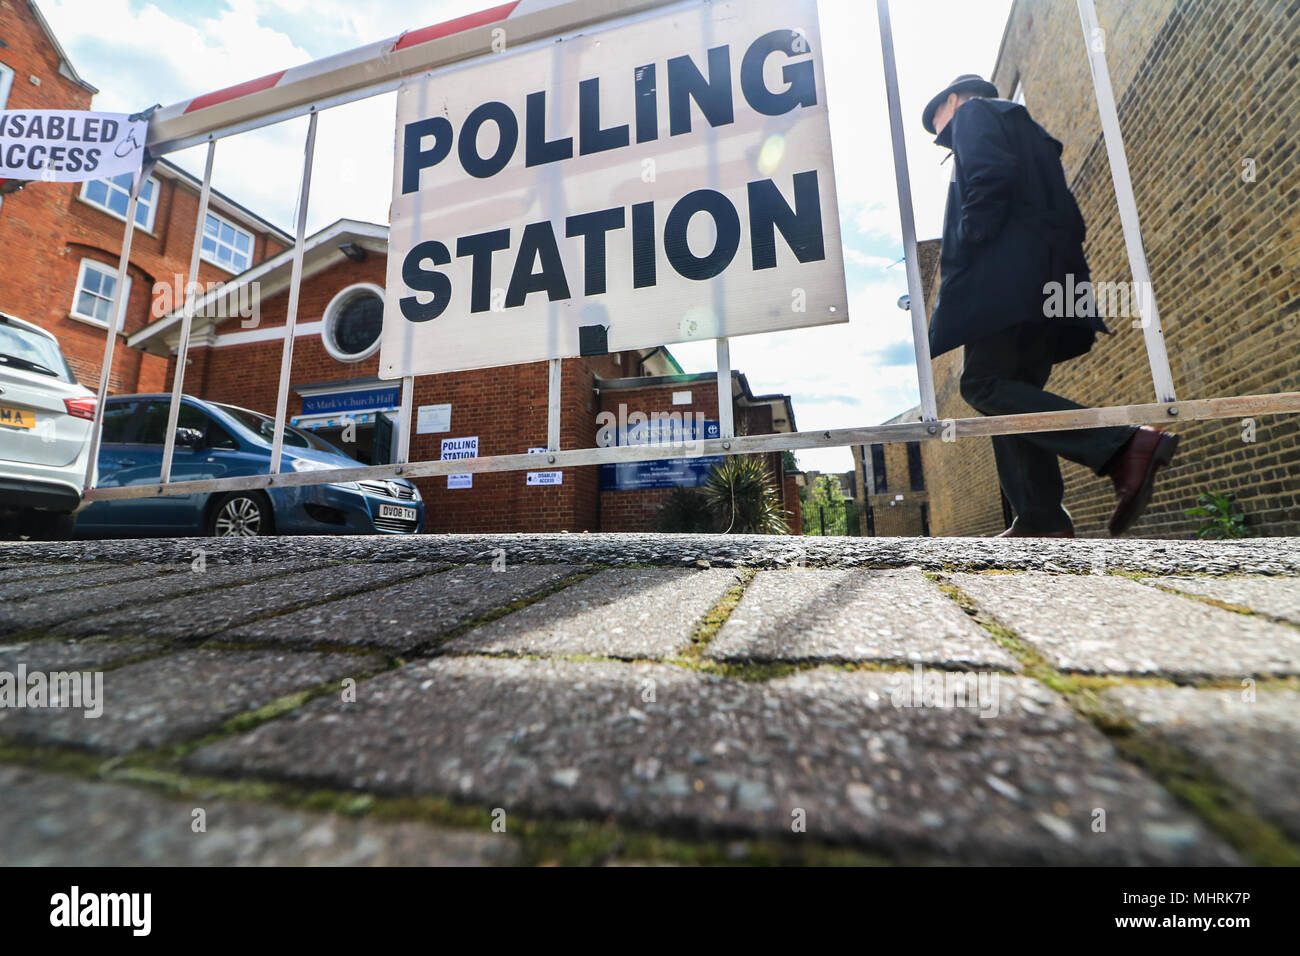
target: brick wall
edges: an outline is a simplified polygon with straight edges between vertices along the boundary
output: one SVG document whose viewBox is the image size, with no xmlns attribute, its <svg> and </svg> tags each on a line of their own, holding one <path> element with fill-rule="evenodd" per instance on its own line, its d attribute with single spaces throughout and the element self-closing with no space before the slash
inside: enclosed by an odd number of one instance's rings
<svg viewBox="0 0 1300 956">
<path fill-rule="evenodd" d="M 5 265 L 0 271 L 0 310 L 39 325 L 54 334 L 80 383 L 94 389 L 98 386 L 105 344 L 106 327 L 70 316 L 81 259 L 90 259 L 116 269 L 120 255 L 124 221 L 80 199 L 82 184 L 35 182 L 4 198 L 0 210 L 0 249 L 4 249 Z M 123 330 L 115 346 L 109 393 L 165 389 L 166 361 L 125 346 L 125 338 L 151 321 L 154 282 L 186 281 L 198 207 L 198 194 L 163 174 L 155 174 L 158 181 L 153 231 L 135 230 L 128 273 L 132 281 Z M 25 0 L 0 0 L 0 60 L 15 71 L 7 109 L 92 109 L 92 92 L 59 72 L 59 59 Z M 202 282 L 229 280 L 230 273 L 201 260 L 199 277 Z M 254 261 L 281 248 L 275 241 L 255 233 Z"/>
<path fill-rule="evenodd" d="M 1103 0 L 1099 6 L 1146 248 L 1177 390 L 1183 399 L 1300 390 L 1300 155 L 1294 146 L 1296 50 L 1300 5 L 1293 0 L 1158 0 L 1140 4 Z M 1065 144 L 1064 168 L 1088 223 L 1087 253 L 1095 281 L 1128 282 L 1130 276 L 1075 5 L 1071 0 L 1017 0 L 994 82 L 1009 96 L 1018 78 L 1033 117 Z M 1182 514 L 1204 490 L 1234 491 L 1258 534 L 1300 534 L 1300 423 L 1295 416 L 1271 416 L 1255 421 L 1255 443 L 1244 442 L 1242 421 L 1177 424 L 1182 443 L 1173 467 L 1163 472 L 1150 506 L 1131 534 L 1154 537 L 1187 537 L 1201 522 Z M 935 534 L 981 534 L 999 530 L 1003 523 L 988 441 L 966 440 L 953 444 L 930 442 L 925 447 Z M 1089 406 L 1149 402 L 1153 396 L 1141 330 L 1119 317 L 1108 322 L 1117 335 L 1102 338 L 1089 356 L 1057 368 L 1048 387 Z M 1066 504 L 1081 535 L 1101 535 L 1113 504 L 1110 482 L 1066 461 Z M 941 418 L 973 414 L 956 395 L 961 352 L 937 359 L 934 371 Z M 1242 181 L 1243 159 L 1255 160 L 1255 182 Z"/>
</svg>

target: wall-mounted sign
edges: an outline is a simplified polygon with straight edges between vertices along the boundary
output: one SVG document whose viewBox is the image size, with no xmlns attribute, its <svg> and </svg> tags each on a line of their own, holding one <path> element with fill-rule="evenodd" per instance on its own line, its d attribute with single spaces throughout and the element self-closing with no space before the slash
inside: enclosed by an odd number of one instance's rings
<svg viewBox="0 0 1300 956">
<path fill-rule="evenodd" d="M 451 404 L 441 404 L 419 406 L 417 412 L 417 434 L 426 434 L 448 432 L 450 428 L 451 414 Z"/>
<path fill-rule="evenodd" d="M 388 378 L 536 361 L 847 321 L 848 317 L 816 0 L 715 0 L 615 22 L 534 46 L 483 55 L 465 64 L 403 81 L 397 99 L 395 168 L 380 376 Z"/>
<path fill-rule="evenodd" d="M 30 110 L 0 110 L 0 178 L 70 182 L 109 178 L 140 170 L 148 123 L 143 120 L 131 121 L 129 114 L 45 109 Z"/>
<path fill-rule="evenodd" d="M 309 415 L 378 410 L 391 410 L 400 407 L 401 397 L 401 386 L 345 390 L 335 392 L 302 396 L 302 415 Z"/>
<path fill-rule="evenodd" d="M 478 457 L 478 446 L 479 440 L 477 436 L 469 437 L 443 439 L 441 443 L 441 460 L 452 460 L 474 458 Z M 452 489 L 472 488 L 473 480 L 472 472 L 463 474 L 448 474 L 447 479 L 447 488 Z"/>
<path fill-rule="evenodd" d="M 562 485 L 563 471 L 546 471 L 542 472 L 526 472 L 526 486 L 547 486 Z M 543 454 L 549 450 L 544 447 L 529 447 L 528 454 Z"/>
<path fill-rule="evenodd" d="M 710 469 L 725 460 L 723 456 L 700 457 L 619 463 L 607 463 L 600 466 L 600 490 L 634 490 L 650 488 L 697 487 L 706 483 Z M 663 417 L 610 429 L 610 436 L 616 445 L 638 445 L 662 443 L 679 448 L 682 444 L 705 438 L 716 438 L 720 434 L 718 422 L 686 417 Z"/>
</svg>

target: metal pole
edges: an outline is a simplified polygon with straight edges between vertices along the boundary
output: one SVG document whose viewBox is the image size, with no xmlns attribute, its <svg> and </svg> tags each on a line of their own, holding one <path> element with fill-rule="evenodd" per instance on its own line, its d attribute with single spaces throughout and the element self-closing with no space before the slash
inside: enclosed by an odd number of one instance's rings
<svg viewBox="0 0 1300 956">
<path fill-rule="evenodd" d="M 178 419 L 193 316 L 199 291 L 197 287 L 199 262 L 206 215 L 209 202 L 216 141 L 209 140 L 204 175 L 200 196 L 198 213 L 185 293 L 182 323 L 176 354 L 176 367 L 169 410 L 160 481 L 164 484 L 170 481 Z"/>
<path fill-rule="evenodd" d="M 270 474 L 280 473 L 287 402 L 304 254 L 306 222 L 317 127 L 318 113 L 313 110 L 310 115 L 304 155 L 304 162 L 298 203 L 294 251 L 286 319 L 281 371 L 278 386 L 277 404 L 270 467 Z"/>
<path fill-rule="evenodd" d="M 717 356 L 717 385 L 719 416 L 719 437 L 729 439 L 734 437 L 734 415 L 728 338 L 723 337 L 716 340 Z"/>
<path fill-rule="evenodd" d="M 126 213 L 126 222 L 114 291 L 108 322 L 108 328 L 94 418 L 92 424 L 86 471 L 83 482 L 83 489 L 90 490 L 94 481 L 105 406 L 118 330 L 119 317 L 123 306 L 122 299 L 128 269 L 139 194 L 153 167 L 153 161 L 146 159 L 134 178 Z"/>
<path fill-rule="evenodd" d="M 903 239 L 911 321 L 923 421 L 937 420 L 937 406 L 928 338 L 928 331 L 916 244 L 914 215 L 904 136 L 888 0 L 876 0 L 881 40 L 890 128 Z"/>
<path fill-rule="evenodd" d="M 562 359 L 557 358 L 549 359 L 548 408 L 548 420 L 547 447 L 549 451 L 560 451 L 561 386 Z"/>
<path fill-rule="evenodd" d="M 412 425 L 413 387 L 414 378 L 409 376 L 402 379 L 402 386 L 399 417 L 399 429 L 396 456 L 396 462 L 404 464 L 409 462 L 411 429 Z"/>
<path fill-rule="evenodd" d="M 1088 58 L 1132 276 L 1141 306 L 1143 331 L 1157 403 L 1173 403 L 1176 398 L 1163 332 L 1141 236 L 1139 217 L 1106 59 L 1104 36 L 1093 0 L 1077 0 Z"/>
</svg>

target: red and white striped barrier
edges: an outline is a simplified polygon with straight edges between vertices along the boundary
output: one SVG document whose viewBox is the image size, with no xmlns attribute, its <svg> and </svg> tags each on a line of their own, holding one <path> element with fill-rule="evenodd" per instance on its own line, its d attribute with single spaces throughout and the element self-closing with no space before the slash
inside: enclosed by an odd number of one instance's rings
<svg viewBox="0 0 1300 956">
<path fill-rule="evenodd" d="M 625 16 L 668 5 L 673 0 L 514 0 L 475 13 L 410 31 L 348 51 L 211 92 L 156 110 L 150 119 L 147 146 L 155 157 L 203 142 L 369 96 L 397 85 L 403 77 L 492 52 L 494 40 L 512 47 L 575 30 L 614 17 Z"/>
</svg>

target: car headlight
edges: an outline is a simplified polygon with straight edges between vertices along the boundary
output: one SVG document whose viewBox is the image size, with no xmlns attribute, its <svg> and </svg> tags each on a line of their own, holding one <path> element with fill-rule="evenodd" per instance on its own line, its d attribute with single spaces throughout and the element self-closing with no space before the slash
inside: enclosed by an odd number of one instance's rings
<svg viewBox="0 0 1300 956">
<path fill-rule="evenodd" d="M 299 472 L 330 471 L 337 470 L 337 466 L 305 458 L 291 458 L 288 463 L 292 471 Z M 348 481 L 346 482 L 329 482 L 330 485 L 343 488 L 356 489 L 360 487 L 354 482 Z"/>
</svg>

